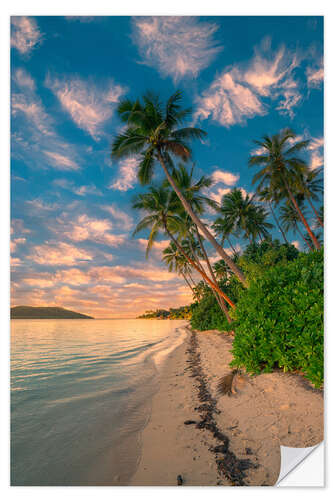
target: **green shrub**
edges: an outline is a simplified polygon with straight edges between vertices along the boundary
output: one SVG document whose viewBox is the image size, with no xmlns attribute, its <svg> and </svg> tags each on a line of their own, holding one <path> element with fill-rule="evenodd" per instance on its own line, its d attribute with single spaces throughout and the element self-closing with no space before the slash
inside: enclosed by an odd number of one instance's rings
<svg viewBox="0 0 333 500">
<path fill-rule="evenodd" d="M 285 371 L 300 370 L 305 373 L 306 377 L 319 388 L 323 382 L 323 255 L 322 251 L 301 254 L 294 261 L 279 263 L 259 274 L 257 278 L 252 275 L 249 288 L 242 292 L 234 312 L 235 322 L 234 326 L 235 336 L 232 350 L 234 357 L 233 366 L 243 367 L 250 373 L 270 372 L 273 368 L 280 367 Z"/>
<path fill-rule="evenodd" d="M 191 320 L 190 321 L 192 328 L 199 330 L 205 330 L 216 329 L 222 331 L 229 330 L 229 324 L 226 319 L 217 302 L 213 294 L 211 293 L 206 293 L 202 300 L 193 307 Z"/>
</svg>

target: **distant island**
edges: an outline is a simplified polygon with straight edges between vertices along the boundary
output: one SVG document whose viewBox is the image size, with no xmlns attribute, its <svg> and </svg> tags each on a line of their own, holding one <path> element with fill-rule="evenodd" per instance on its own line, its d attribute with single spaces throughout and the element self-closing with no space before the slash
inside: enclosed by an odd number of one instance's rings
<svg viewBox="0 0 333 500">
<path fill-rule="evenodd" d="M 10 313 L 10 318 L 13 319 L 94 319 L 93 317 L 63 308 L 59 307 L 43 307 L 21 306 L 16 306 L 11 308 Z"/>
<path fill-rule="evenodd" d="M 168 310 L 161 309 L 153 310 L 147 310 L 144 314 L 140 315 L 137 319 L 185 319 L 190 320 L 192 315 L 192 306 L 183 306 L 178 308 L 171 308 Z"/>
</svg>

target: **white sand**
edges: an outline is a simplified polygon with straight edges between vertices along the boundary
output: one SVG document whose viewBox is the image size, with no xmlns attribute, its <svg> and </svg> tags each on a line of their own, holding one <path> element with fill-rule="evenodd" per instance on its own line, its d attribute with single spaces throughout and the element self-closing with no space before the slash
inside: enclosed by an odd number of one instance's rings
<svg viewBox="0 0 333 500">
<path fill-rule="evenodd" d="M 217 408 L 222 413 L 213 415 L 219 430 L 230 439 L 229 450 L 238 460 L 248 459 L 256 468 L 252 467 L 245 472 L 244 483 L 250 485 L 274 485 L 280 472 L 280 445 L 299 447 L 313 446 L 323 439 L 323 399 L 322 392 L 312 389 L 302 376 L 280 373 L 265 374 L 254 377 L 246 377 L 245 383 L 239 385 L 237 394 L 230 396 L 217 396 L 216 385 L 220 377 L 230 372 L 229 364 L 231 360 L 231 338 L 214 331 L 197 333 L 202 368 L 207 385 L 213 398 L 217 399 Z M 191 420 L 200 422 L 200 413 L 195 409 L 201 404 L 198 398 L 198 379 L 191 376 L 189 367 L 187 350 L 190 344 L 190 333 L 184 343 L 171 353 L 161 374 L 160 387 L 153 400 L 151 417 L 142 434 L 142 454 L 138 468 L 131 481 L 131 485 L 177 485 L 177 476 L 181 474 L 185 485 L 229 485 L 238 483 L 225 476 L 223 472 L 219 472 L 216 460 L 228 458 L 223 452 L 216 454 L 208 449 L 221 444 L 208 429 L 198 429 L 195 425 L 184 425 L 184 421 Z"/>
</svg>

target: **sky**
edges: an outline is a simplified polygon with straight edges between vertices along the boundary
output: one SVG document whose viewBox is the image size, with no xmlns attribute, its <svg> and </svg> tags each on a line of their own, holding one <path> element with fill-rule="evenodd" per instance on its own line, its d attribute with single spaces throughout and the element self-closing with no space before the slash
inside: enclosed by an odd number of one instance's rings
<svg viewBox="0 0 333 500">
<path fill-rule="evenodd" d="M 253 192 L 252 178 L 254 171 L 248 167 L 248 157 L 258 149 L 253 141 L 287 127 L 293 128 L 299 139 L 305 138 L 311 140 L 305 157 L 312 170 L 323 166 L 323 17 L 301 16 L 239 17 L 76 17 L 43 16 L 39 17 L 11 17 L 11 264 L 12 268 L 11 305 L 61 306 L 102 318 L 134 317 L 149 309 L 176 307 L 191 303 L 191 294 L 179 276 L 168 271 L 161 261 L 162 252 L 168 242 L 162 234 L 148 261 L 145 257 L 147 232 L 132 238 L 133 229 L 142 216 L 131 209 L 132 197 L 148 189 L 139 185 L 136 176 L 137 157 L 116 161 L 110 158 L 110 144 L 123 127 L 115 112 L 120 99 L 139 97 L 148 90 L 156 91 L 164 101 L 179 88 L 183 94 L 184 106 L 193 108 L 190 124 L 206 130 L 208 139 L 193 144 L 196 177 L 204 174 L 212 177 L 213 183 L 206 194 L 218 201 L 235 186 L 249 193 Z M 234 239 L 233 244 L 241 251 L 246 242 Z M 301 244 L 292 233 L 287 237 L 301 248 Z M 207 213 L 204 221 L 214 221 L 214 214 Z M 157 171 L 155 182 L 161 181 L 161 173 Z M 217 257 L 210 247 L 209 253 L 213 260 Z M 272 236 L 280 237 L 275 229 Z"/>
</svg>

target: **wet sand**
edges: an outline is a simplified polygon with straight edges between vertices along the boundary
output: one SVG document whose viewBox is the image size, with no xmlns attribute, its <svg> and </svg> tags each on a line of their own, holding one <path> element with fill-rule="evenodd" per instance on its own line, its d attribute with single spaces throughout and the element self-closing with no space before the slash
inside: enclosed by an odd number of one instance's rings
<svg viewBox="0 0 333 500">
<path fill-rule="evenodd" d="M 189 330 L 185 342 L 171 353 L 160 376 L 160 387 L 153 399 L 150 419 L 141 435 L 141 457 L 136 471 L 131 480 L 131 485 L 166 485 L 175 486 L 179 481 L 186 485 L 227 485 L 274 485 L 280 473 L 280 445 L 295 447 L 306 447 L 315 445 L 323 440 L 323 391 L 315 390 L 301 375 L 287 374 L 278 372 L 251 377 L 246 376 L 236 380 L 236 394 L 218 396 L 217 385 L 219 379 L 230 372 L 232 338 L 215 331 L 193 332 Z"/>
</svg>

